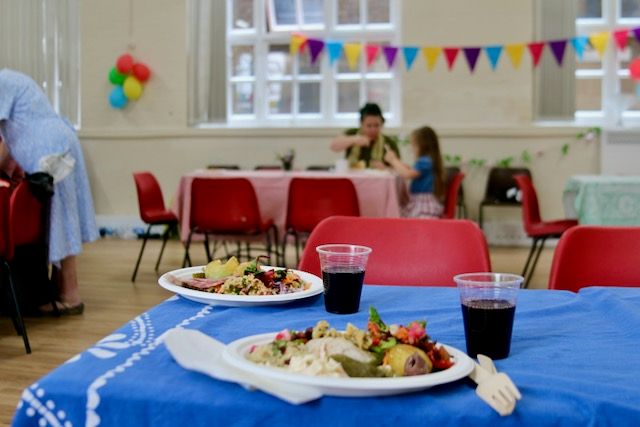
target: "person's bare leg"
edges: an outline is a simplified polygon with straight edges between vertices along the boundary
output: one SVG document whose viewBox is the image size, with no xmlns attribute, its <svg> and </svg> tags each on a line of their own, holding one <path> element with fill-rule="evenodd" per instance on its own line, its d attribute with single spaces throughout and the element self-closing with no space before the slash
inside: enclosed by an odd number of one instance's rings
<svg viewBox="0 0 640 427">
<path fill-rule="evenodd" d="M 76 261 L 76 256 L 70 256 L 61 260 L 60 277 L 59 275 L 60 280 L 58 283 L 61 302 L 65 303 L 71 306 L 79 305 L 82 301 L 80 296 L 77 276 Z"/>
</svg>

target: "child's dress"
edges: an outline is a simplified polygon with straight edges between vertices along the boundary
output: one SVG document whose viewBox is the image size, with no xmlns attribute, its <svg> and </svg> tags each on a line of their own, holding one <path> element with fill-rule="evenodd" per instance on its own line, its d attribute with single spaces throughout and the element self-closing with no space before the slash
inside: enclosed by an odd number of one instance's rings
<svg viewBox="0 0 640 427">
<path fill-rule="evenodd" d="M 443 206 L 434 193 L 434 186 L 433 163 L 430 156 L 422 156 L 417 159 L 413 168 L 420 173 L 420 176 L 412 180 L 410 186 L 409 202 L 402 210 L 402 216 L 406 217 L 421 218 L 439 218 L 443 212 Z"/>
</svg>

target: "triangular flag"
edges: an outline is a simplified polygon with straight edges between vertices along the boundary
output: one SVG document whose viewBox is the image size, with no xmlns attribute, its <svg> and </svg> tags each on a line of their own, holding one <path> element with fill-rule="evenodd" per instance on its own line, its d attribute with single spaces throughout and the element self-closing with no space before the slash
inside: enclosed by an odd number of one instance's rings
<svg viewBox="0 0 640 427">
<path fill-rule="evenodd" d="M 481 48 L 477 47 L 469 47 L 467 48 L 463 48 L 463 51 L 469 67 L 471 73 L 473 73 L 475 69 L 479 55 L 481 51 Z"/>
<path fill-rule="evenodd" d="M 518 69 L 520 66 L 522 58 L 525 48 L 525 44 L 513 44 L 511 45 L 506 45 L 505 50 L 514 68 Z"/>
<path fill-rule="evenodd" d="M 437 63 L 437 60 L 443 48 L 437 47 L 425 47 L 421 50 L 425 59 L 428 71 L 432 71 Z"/>
<path fill-rule="evenodd" d="M 382 48 L 383 52 L 388 68 L 392 68 L 395 62 L 396 57 L 398 52 L 398 48 L 393 46 L 385 46 Z"/>
<path fill-rule="evenodd" d="M 499 61 L 503 48 L 503 46 L 489 46 L 485 47 L 485 50 L 491 66 L 492 70 L 496 71 L 495 70 Z"/>
<path fill-rule="evenodd" d="M 527 45 L 531 55 L 534 67 L 534 68 L 539 64 L 545 44 L 542 42 L 532 42 Z"/>
<path fill-rule="evenodd" d="M 636 40 L 640 41 L 640 27 L 636 27 L 638 28 L 634 28 L 630 31 L 632 31 Z"/>
<path fill-rule="evenodd" d="M 366 47 L 366 60 L 367 66 L 371 66 L 375 61 L 376 60 L 380 50 L 380 45 L 374 44 L 367 44 Z"/>
<path fill-rule="evenodd" d="M 407 70 L 410 70 L 412 67 L 416 57 L 419 50 L 419 48 L 414 46 L 405 46 L 407 47 L 403 47 L 403 53 L 405 60 L 405 65 Z"/>
<path fill-rule="evenodd" d="M 621 29 L 614 32 L 613 31 L 614 38 L 616 45 L 620 51 L 623 51 L 626 47 L 627 45 L 629 29 L 625 28 L 626 29 Z"/>
<path fill-rule="evenodd" d="M 329 60 L 330 65 L 332 65 L 341 57 L 342 53 L 343 43 L 338 41 L 327 41 L 326 44 Z"/>
<path fill-rule="evenodd" d="M 443 50 L 445 55 L 448 66 L 449 71 L 451 71 L 455 63 L 458 54 L 460 49 L 458 48 L 444 48 Z"/>
<path fill-rule="evenodd" d="M 584 36 L 577 36 L 571 39 L 571 43 L 575 51 L 576 55 L 579 60 L 583 59 L 585 49 L 588 42 L 588 37 Z"/>
<path fill-rule="evenodd" d="M 609 40 L 610 34 L 609 32 L 601 32 L 593 34 L 588 38 L 591 44 L 601 57 L 603 56 L 607 46 Z"/>
<path fill-rule="evenodd" d="M 565 40 L 557 40 L 549 41 L 549 45 L 552 51 L 554 57 L 558 65 L 558 66 L 562 66 L 563 60 L 567 42 L 566 38 Z"/>
<path fill-rule="evenodd" d="M 324 41 L 316 39 L 308 39 L 307 41 L 310 57 L 310 61 L 312 65 L 316 63 L 317 59 L 324 48 L 325 44 Z"/>
<path fill-rule="evenodd" d="M 358 61 L 361 51 L 361 44 L 357 43 L 345 43 L 343 46 L 344 52 L 347 59 L 348 65 L 351 70 L 357 69 L 358 65 Z"/>
<path fill-rule="evenodd" d="M 290 53 L 291 55 L 295 55 L 299 52 L 300 52 L 304 45 L 306 41 L 306 39 L 303 35 L 295 33 L 294 32 L 291 36 L 290 45 Z"/>
</svg>

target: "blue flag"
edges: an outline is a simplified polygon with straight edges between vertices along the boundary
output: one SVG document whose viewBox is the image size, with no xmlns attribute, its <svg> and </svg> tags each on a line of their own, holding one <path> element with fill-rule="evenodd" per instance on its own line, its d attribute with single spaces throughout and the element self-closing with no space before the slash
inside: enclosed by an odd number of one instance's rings
<svg viewBox="0 0 640 427">
<path fill-rule="evenodd" d="M 587 36 L 577 36 L 571 39 L 571 43 L 579 60 L 582 60 L 584 54 L 585 48 L 589 42 L 589 40 Z"/>
<path fill-rule="evenodd" d="M 409 70 L 411 69 L 415 60 L 419 50 L 418 47 L 410 46 L 406 46 L 408 47 L 403 47 L 403 54 L 405 59 L 406 69 Z"/>
<path fill-rule="evenodd" d="M 496 71 L 495 70 L 499 61 L 503 48 L 503 46 L 488 46 L 484 48 L 489 59 L 492 70 Z"/>
<path fill-rule="evenodd" d="M 335 61 L 341 57 L 343 46 L 343 42 L 333 41 L 326 41 L 326 48 L 327 48 L 330 65 L 333 65 Z"/>
</svg>

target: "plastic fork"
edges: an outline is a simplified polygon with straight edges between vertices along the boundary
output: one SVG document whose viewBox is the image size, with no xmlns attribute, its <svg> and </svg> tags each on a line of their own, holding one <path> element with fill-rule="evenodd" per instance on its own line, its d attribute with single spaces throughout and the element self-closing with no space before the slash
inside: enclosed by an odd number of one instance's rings
<svg viewBox="0 0 640 427">
<path fill-rule="evenodd" d="M 473 381 L 477 383 L 476 394 L 491 407 L 502 416 L 510 415 L 515 408 L 517 400 L 520 400 L 522 396 L 518 389 L 508 376 L 504 373 L 498 373 L 492 360 L 486 356 L 482 355 L 478 355 L 478 359 L 481 364 L 476 363 L 473 371 L 469 376 Z"/>
</svg>

